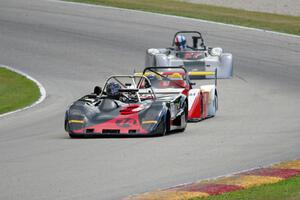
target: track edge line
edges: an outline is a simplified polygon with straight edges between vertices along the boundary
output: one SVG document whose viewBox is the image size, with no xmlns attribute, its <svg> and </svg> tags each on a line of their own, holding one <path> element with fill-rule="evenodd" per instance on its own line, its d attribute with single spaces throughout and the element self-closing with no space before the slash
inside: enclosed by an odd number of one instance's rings
<svg viewBox="0 0 300 200">
<path fill-rule="evenodd" d="M 0 118 L 2 118 L 15 113 L 26 110 L 35 106 L 41 103 L 46 99 L 46 95 L 47 95 L 46 91 L 43 85 L 37 80 L 31 76 L 19 70 L 12 67 L 0 64 L 0 67 L 4 68 L 19 74 L 34 82 L 38 87 L 40 92 L 40 96 L 39 99 L 30 105 L 23 108 L 22 108 L 12 111 L 6 113 L 0 114 Z"/>
</svg>

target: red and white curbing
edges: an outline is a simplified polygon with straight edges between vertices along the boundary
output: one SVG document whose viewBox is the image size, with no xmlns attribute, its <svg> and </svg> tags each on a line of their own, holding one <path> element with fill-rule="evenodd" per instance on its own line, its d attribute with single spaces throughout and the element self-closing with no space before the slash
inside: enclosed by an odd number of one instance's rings
<svg viewBox="0 0 300 200">
<path fill-rule="evenodd" d="M 21 71 L 11 67 L 10 66 L 0 65 L 0 67 L 4 68 L 17 73 L 21 75 L 26 77 L 28 79 L 34 82 L 38 87 L 40 92 L 40 96 L 38 100 L 32 104 L 26 107 L 2 114 L 0 114 L 0 118 L 16 113 L 33 107 L 39 104 L 45 100 L 46 96 L 46 91 L 42 84 L 38 81 L 32 77 L 25 73 Z"/>
<path fill-rule="evenodd" d="M 159 190 L 138 195 L 130 196 L 123 200 L 178 200 L 187 199 L 195 197 L 206 197 L 212 195 L 217 195 L 238 190 L 246 189 L 251 187 L 263 185 L 268 184 L 272 184 L 295 176 L 300 175 L 300 160 L 294 160 L 292 161 L 284 162 L 267 167 L 259 168 L 237 173 L 230 176 L 225 176 L 210 180 L 202 180 L 192 183 L 180 185 L 173 187 Z"/>
</svg>

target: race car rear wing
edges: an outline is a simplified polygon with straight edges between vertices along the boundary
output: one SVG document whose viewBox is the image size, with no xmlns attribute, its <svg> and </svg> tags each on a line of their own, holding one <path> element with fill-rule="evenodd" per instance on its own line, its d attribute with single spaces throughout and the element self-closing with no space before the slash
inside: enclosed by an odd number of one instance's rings
<svg viewBox="0 0 300 200">
<path fill-rule="evenodd" d="M 217 87 L 217 69 L 216 67 L 215 71 L 192 71 L 188 72 L 188 74 L 191 80 L 192 79 L 213 79 L 215 80 L 215 84 Z"/>
</svg>

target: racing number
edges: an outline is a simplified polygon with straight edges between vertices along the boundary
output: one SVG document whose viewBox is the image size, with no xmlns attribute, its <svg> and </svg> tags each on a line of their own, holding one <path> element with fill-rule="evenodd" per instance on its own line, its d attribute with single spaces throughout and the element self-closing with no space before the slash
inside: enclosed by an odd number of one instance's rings
<svg viewBox="0 0 300 200">
<path fill-rule="evenodd" d="M 116 121 L 116 125 L 120 127 L 130 127 L 137 124 L 137 123 L 136 119 L 128 118 L 124 119 L 120 119 Z"/>
</svg>

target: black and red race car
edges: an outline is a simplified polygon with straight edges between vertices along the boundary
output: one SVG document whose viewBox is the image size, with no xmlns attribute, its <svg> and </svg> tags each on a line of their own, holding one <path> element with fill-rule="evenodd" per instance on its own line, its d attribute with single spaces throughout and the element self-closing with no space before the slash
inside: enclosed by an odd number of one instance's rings
<svg viewBox="0 0 300 200">
<path fill-rule="evenodd" d="M 71 105 L 66 112 L 65 119 L 65 130 L 69 133 L 70 137 L 95 136 L 120 136 L 143 135 L 164 135 L 171 130 L 184 131 L 187 125 L 188 111 L 188 99 L 186 95 L 180 92 L 166 91 L 165 92 L 157 91 L 152 87 L 151 82 L 147 76 L 141 75 L 120 75 L 118 76 L 111 76 L 106 82 L 103 88 L 96 86 L 93 93 L 80 98 Z M 173 79 L 172 77 L 162 76 L 169 85 L 175 85 L 178 87 L 186 87 L 179 84 L 177 79 Z M 152 74 L 160 75 L 156 72 L 149 69 Z"/>
</svg>

